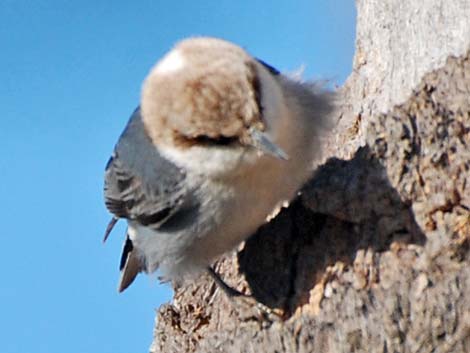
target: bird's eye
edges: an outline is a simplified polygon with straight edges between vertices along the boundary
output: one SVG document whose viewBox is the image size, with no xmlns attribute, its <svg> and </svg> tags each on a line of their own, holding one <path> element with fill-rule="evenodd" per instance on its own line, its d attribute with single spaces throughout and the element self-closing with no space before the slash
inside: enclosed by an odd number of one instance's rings
<svg viewBox="0 0 470 353">
<path fill-rule="evenodd" d="M 201 135 L 188 139 L 195 144 L 202 145 L 209 145 L 226 146 L 234 144 L 239 143 L 239 141 L 238 137 L 228 137 L 224 136 L 212 137 L 205 135 Z"/>
<path fill-rule="evenodd" d="M 155 225 L 159 223 L 163 220 L 170 215 L 170 213 L 171 209 L 168 207 L 152 214 L 146 215 L 140 215 L 137 219 L 142 225 L 146 226 L 150 226 Z"/>
</svg>

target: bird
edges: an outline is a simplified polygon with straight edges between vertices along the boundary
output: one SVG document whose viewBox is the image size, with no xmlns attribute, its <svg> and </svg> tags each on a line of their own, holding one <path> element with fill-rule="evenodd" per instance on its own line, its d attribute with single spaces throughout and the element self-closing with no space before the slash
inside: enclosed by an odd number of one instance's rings
<svg viewBox="0 0 470 353">
<path fill-rule="evenodd" d="M 105 240 L 119 219 L 127 220 L 127 231 L 120 262 L 119 293 L 129 287 L 139 273 L 160 272 L 162 281 L 181 282 L 207 272 L 230 293 L 230 288 L 219 277 L 211 266 L 219 256 L 233 249 L 251 235 L 266 222 L 267 216 L 282 203 L 293 199 L 301 187 L 311 176 L 322 155 L 322 140 L 331 127 L 331 115 L 334 105 L 334 92 L 314 83 L 285 75 L 267 63 L 254 57 L 241 47 L 223 39 L 208 37 L 192 37 L 179 42 L 153 66 L 143 82 L 140 103 L 131 116 L 114 149 L 105 169 L 104 188 L 105 205 L 113 216 L 105 232 Z"/>
</svg>

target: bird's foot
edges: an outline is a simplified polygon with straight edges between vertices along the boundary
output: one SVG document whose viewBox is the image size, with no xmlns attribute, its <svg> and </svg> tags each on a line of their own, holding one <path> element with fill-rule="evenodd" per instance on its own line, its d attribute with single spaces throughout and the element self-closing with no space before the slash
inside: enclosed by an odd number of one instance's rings
<svg viewBox="0 0 470 353">
<path fill-rule="evenodd" d="M 207 271 L 219 288 L 224 292 L 236 311 L 240 314 L 242 320 L 246 321 L 254 319 L 260 322 L 270 323 L 283 320 L 283 314 L 281 309 L 273 309 L 261 303 L 253 296 L 241 292 L 231 287 L 222 280 L 212 267 L 208 267 Z"/>
</svg>

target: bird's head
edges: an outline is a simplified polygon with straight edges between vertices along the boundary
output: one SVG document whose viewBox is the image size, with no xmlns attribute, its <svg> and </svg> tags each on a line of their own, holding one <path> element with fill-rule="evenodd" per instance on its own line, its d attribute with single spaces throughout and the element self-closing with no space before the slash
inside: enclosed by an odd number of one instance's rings
<svg viewBox="0 0 470 353">
<path fill-rule="evenodd" d="M 238 161 L 247 159 L 255 161 L 259 156 L 268 155 L 280 159 L 288 159 L 287 155 L 275 141 L 280 128 L 278 123 L 285 112 L 282 93 L 271 68 L 253 58 L 243 49 L 231 43 L 216 38 L 192 38 L 179 43 L 152 68 L 143 85 L 141 104 L 144 126 L 151 139 L 160 151 L 175 161 L 188 167 L 201 167 L 201 163 L 216 169 L 221 162 L 225 171 L 237 167 Z"/>
</svg>

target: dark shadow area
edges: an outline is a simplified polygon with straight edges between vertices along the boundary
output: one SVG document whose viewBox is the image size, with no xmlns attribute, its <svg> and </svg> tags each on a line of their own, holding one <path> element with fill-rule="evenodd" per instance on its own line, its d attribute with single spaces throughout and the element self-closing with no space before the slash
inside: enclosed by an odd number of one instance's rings
<svg viewBox="0 0 470 353">
<path fill-rule="evenodd" d="M 358 250 L 362 249 L 378 253 L 388 250 L 393 242 L 423 245 L 426 239 L 416 222 L 409 206 L 402 201 L 394 188 L 390 185 L 383 167 L 372 155 L 367 148 L 362 148 L 356 154 L 354 158 L 348 161 L 332 159 L 318 169 L 313 177 L 304 188 L 302 194 L 269 223 L 261 227 L 256 234 L 247 240 L 244 248 L 238 255 L 240 273 L 244 274 L 255 298 L 260 302 L 271 308 L 282 308 L 290 315 L 308 299 L 310 291 L 324 274 L 327 268 L 340 261 L 347 267 L 353 265 Z"/>
</svg>

